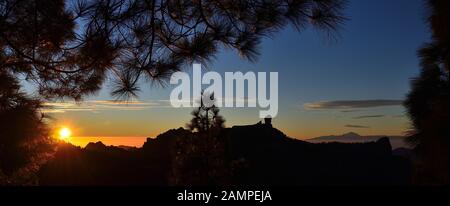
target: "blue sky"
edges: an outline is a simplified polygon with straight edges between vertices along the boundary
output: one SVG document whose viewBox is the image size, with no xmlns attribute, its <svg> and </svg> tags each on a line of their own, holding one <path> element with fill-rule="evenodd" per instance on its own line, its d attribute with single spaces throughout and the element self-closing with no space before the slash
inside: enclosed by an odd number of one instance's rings
<svg viewBox="0 0 450 206">
<path fill-rule="evenodd" d="M 255 64 L 242 59 L 232 50 L 223 50 L 216 55 L 216 59 L 208 67 L 220 73 L 232 71 L 279 71 L 279 113 L 274 122 L 275 126 L 289 135 L 301 139 L 310 137 L 354 131 L 363 134 L 401 134 L 408 129 L 408 120 L 403 116 L 404 110 L 401 106 L 360 107 L 352 109 L 350 104 L 348 109 L 325 108 L 314 110 L 305 108 L 304 104 L 325 101 L 342 101 L 403 100 L 409 89 L 409 80 L 418 74 L 419 69 L 416 50 L 429 39 L 429 32 L 424 21 L 425 14 L 422 0 L 352 0 L 348 5 L 344 13 L 349 20 L 342 26 L 336 41 L 331 41 L 322 33 L 310 28 L 299 33 L 289 26 L 269 39 L 263 39 L 258 60 Z M 141 110 L 110 110 L 97 112 L 87 111 L 67 111 L 63 113 L 55 113 L 56 121 L 69 122 L 79 128 L 80 135 L 113 136 L 153 136 L 166 129 L 180 127 L 189 121 L 189 109 L 149 107 Z M 226 108 L 221 111 L 227 120 L 227 126 L 239 124 L 251 124 L 259 121 L 257 109 L 232 109 Z M 147 83 L 140 94 L 140 101 L 168 100 L 172 87 L 161 88 Z M 96 96 L 89 97 L 88 100 L 110 100 L 108 85 Z M 110 129 L 123 124 L 128 126 L 120 131 Z M 93 126 L 92 122 L 103 123 Z M 115 120 L 118 115 L 121 120 Z"/>
</svg>

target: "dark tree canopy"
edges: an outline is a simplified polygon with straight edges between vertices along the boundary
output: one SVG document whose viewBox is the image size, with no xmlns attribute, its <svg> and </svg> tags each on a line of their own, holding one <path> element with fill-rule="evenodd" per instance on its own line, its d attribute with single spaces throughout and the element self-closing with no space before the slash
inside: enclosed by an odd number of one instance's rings
<svg viewBox="0 0 450 206">
<path fill-rule="evenodd" d="M 413 135 L 410 139 L 412 143 L 419 144 L 424 140 L 426 135 L 421 134 L 429 134 L 430 138 L 441 138 L 448 139 L 448 94 L 449 68 L 448 61 L 449 57 L 448 32 L 448 0 L 427 0 L 429 14 L 427 19 L 432 33 L 432 40 L 417 51 L 420 60 L 421 72 L 419 76 L 412 81 L 412 89 L 407 98 L 405 104 L 414 127 Z"/>
<path fill-rule="evenodd" d="M 43 117 L 38 112 L 40 105 L 40 101 L 27 97 L 25 93 L 20 92 L 20 86 L 16 80 L 0 71 L 0 185 L 11 184 L 35 184 L 35 180 L 32 175 L 34 174 L 52 150 L 52 142 L 48 134 L 48 131 L 43 121 Z"/>
<path fill-rule="evenodd" d="M 262 37 L 269 36 L 290 23 L 300 31 L 309 25 L 313 26 L 330 34 L 336 30 L 344 19 L 341 13 L 346 0 L 256 0 L 252 1 L 236 0 L 2 0 L 0 4 L 0 68 L 16 77 L 23 76 L 26 80 L 36 83 L 40 95 L 46 98 L 57 98 L 68 97 L 80 100 L 85 95 L 91 94 L 99 90 L 107 78 L 113 78 L 113 88 L 112 95 L 119 98 L 134 96 L 139 92 L 139 81 L 147 79 L 153 82 L 163 82 L 170 74 L 181 69 L 185 65 L 194 61 L 207 62 L 214 56 L 220 46 L 236 50 L 243 58 L 254 61 L 258 54 L 258 46 Z"/>
<path fill-rule="evenodd" d="M 410 143 L 414 146 L 418 161 L 416 163 L 416 176 L 415 181 L 419 184 L 448 184 L 448 160 L 449 136 L 449 63 L 448 18 L 449 0 L 426 0 L 429 12 L 427 19 L 432 32 L 432 40 L 419 49 L 418 53 L 421 68 L 420 75 L 412 81 L 412 88 L 404 103 L 412 123 L 413 129 L 408 139 Z"/>
</svg>

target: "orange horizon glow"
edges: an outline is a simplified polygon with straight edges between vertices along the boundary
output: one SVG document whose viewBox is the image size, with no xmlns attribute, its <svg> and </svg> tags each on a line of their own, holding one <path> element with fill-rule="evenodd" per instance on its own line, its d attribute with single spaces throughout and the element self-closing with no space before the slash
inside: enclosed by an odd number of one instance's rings
<svg viewBox="0 0 450 206">
<path fill-rule="evenodd" d="M 94 137 L 90 136 L 75 136 L 71 137 L 69 142 L 75 146 L 84 147 L 91 142 L 93 143 L 101 141 L 104 145 L 109 146 L 121 146 L 138 147 L 142 147 L 143 145 L 146 141 L 148 137 L 140 136 L 98 136 Z"/>
</svg>

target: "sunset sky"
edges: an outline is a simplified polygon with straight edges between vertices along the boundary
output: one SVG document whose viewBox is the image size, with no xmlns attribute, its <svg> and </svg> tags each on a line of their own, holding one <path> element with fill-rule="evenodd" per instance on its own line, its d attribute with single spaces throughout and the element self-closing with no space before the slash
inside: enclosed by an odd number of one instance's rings
<svg viewBox="0 0 450 206">
<path fill-rule="evenodd" d="M 401 135 L 410 128 L 401 103 L 409 89 L 409 80 L 418 73 L 419 67 L 415 50 L 430 38 L 423 17 L 423 0 L 379 0 L 354 0 L 349 2 L 348 6 L 344 13 L 349 19 L 341 29 L 336 41 L 330 39 L 324 34 L 311 29 L 299 33 L 289 26 L 269 39 L 264 39 L 260 47 L 260 55 L 257 62 L 253 63 L 241 59 L 235 51 L 223 49 L 207 67 L 220 73 L 238 71 L 246 72 L 273 71 L 279 72 L 279 114 L 273 121 L 274 126 L 289 136 L 302 139 L 325 135 L 346 133 L 352 131 L 365 135 L 377 134 L 390 135 Z M 98 95 L 87 97 L 85 101 L 79 104 L 69 101 L 46 103 L 54 108 L 47 111 L 52 117 L 51 124 L 54 128 L 65 126 L 71 128 L 73 137 L 84 137 L 75 141 L 95 141 L 97 137 L 109 138 L 114 144 L 139 145 L 139 137 L 153 137 L 171 128 L 183 127 L 190 119 L 191 108 L 173 109 L 168 101 L 170 92 L 174 86 L 160 87 L 144 81 L 139 99 L 132 103 L 126 104 L 111 101 L 110 90 L 107 82 Z M 222 108 L 221 112 L 226 120 L 226 126 L 253 124 L 259 121 L 258 108 Z M 32 85 L 27 85 L 28 90 L 32 91 Z"/>
</svg>

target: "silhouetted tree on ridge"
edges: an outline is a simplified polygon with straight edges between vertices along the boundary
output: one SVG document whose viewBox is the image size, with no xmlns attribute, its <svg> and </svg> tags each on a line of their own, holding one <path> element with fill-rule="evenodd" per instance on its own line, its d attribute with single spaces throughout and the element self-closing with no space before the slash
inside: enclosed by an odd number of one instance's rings
<svg viewBox="0 0 450 206">
<path fill-rule="evenodd" d="M 187 124 L 187 128 L 192 132 L 192 135 L 186 138 L 178 138 L 176 145 L 176 161 L 173 161 L 171 178 L 170 179 L 170 184 L 175 185 L 224 185 L 229 184 L 231 175 L 231 165 L 226 160 L 225 148 L 226 148 L 222 132 L 225 127 L 224 123 L 225 119 L 219 114 L 219 109 L 216 105 L 216 100 L 213 93 L 212 94 L 202 91 L 199 100 L 199 107 L 192 112 L 192 120 Z M 206 104 L 203 98 L 207 101 L 211 100 L 210 104 Z"/>
<path fill-rule="evenodd" d="M 208 94 L 203 92 L 200 94 L 206 98 L 210 98 L 210 100 L 215 102 L 211 106 L 205 105 L 201 97 L 199 101 L 200 106 L 191 113 L 193 117 L 190 122 L 186 126 L 192 131 L 196 131 L 200 133 L 206 132 L 217 129 L 224 128 L 225 119 L 219 114 L 219 108 L 215 104 L 216 98 L 215 100 L 214 94 Z"/>
<path fill-rule="evenodd" d="M 432 31 L 432 40 L 421 48 L 417 53 L 420 59 L 421 71 L 419 76 L 411 81 L 412 88 L 404 103 L 414 128 L 408 139 L 411 144 L 415 146 L 415 152 L 418 157 L 416 163 L 416 170 L 414 178 L 414 182 L 418 184 L 448 184 L 448 175 L 449 119 L 448 113 L 449 99 L 448 93 L 449 85 L 449 64 L 448 17 L 449 0 L 427 0 L 429 12 L 428 22 Z"/>
</svg>

